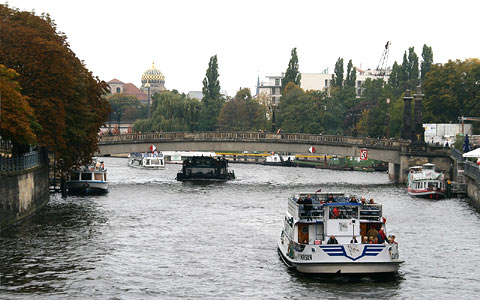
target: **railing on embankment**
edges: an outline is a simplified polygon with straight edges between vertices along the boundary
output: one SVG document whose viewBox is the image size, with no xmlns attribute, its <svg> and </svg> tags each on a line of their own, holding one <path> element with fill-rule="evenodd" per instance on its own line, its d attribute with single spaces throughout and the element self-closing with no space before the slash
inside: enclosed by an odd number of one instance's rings
<svg viewBox="0 0 480 300">
<path fill-rule="evenodd" d="M 32 168 L 38 166 L 44 162 L 45 162 L 45 153 L 42 151 L 31 151 L 33 152 L 26 153 L 22 155 L 11 157 L 4 157 L 0 156 L 0 173 L 6 173 L 20 171 Z"/>
<path fill-rule="evenodd" d="M 265 142 L 319 144 L 333 144 L 386 149 L 397 150 L 401 150 L 402 146 L 408 146 L 411 141 L 404 140 L 361 138 L 345 136 L 330 135 L 298 134 L 282 133 L 282 134 L 259 132 L 167 132 L 165 133 L 139 133 L 112 135 L 104 135 L 99 137 L 99 144 L 115 144 L 158 141 L 222 141 L 245 142 Z"/>
</svg>

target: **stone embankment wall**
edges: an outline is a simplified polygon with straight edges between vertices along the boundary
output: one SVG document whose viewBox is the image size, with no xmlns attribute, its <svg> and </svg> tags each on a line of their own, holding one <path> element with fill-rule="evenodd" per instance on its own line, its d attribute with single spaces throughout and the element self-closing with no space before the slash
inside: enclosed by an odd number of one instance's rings
<svg viewBox="0 0 480 300">
<path fill-rule="evenodd" d="M 49 200 L 48 164 L 41 164 L 41 165 L 30 169 L 9 173 L 6 175 L 0 175 L 0 232 L 10 225 L 14 224 L 31 215 L 46 204 Z"/>
<path fill-rule="evenodd" d="M 473 200 L 475 203 L 475 204 L 480 206 L 480 182 L 479 182 L 474 179 L 467 177 L 466 178 L 467 194 L 469 198 Z"/>
</svg>

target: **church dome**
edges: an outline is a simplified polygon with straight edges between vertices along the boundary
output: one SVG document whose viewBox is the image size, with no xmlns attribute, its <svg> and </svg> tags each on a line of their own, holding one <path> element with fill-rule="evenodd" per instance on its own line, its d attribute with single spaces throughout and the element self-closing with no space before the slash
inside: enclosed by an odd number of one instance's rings
<svg viewBox="0 0 480 300">
<path fill-rule="evenodd" d="M 154 63 L 152 63 L 152 67 L 144 72 L 141 79 L 142 85 L 146 84 L 147 82 L 150 84 L 154 84 L 163 83 L 165 82 L 165 78 L 164 76 L 159 69 L 155 68 Z"/>
</svg>

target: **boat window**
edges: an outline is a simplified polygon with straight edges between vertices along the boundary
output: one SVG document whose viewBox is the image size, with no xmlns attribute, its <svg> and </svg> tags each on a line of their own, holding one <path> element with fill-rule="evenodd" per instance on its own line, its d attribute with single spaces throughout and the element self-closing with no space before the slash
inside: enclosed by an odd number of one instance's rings
<svg viewBox="0 0 480 300">
<path fill-rule="evenodd" d="M 71 180 L 79 180 L 79 175 L 81 174 L 77 173 L 71 173 Z"/>
<path fill-rule="evenodd" d="M 356 206 L 347 206 L 343 205 L 345 206 L 334 206 L 329 208 L 329 214 L 331 219 L 347 219 L 358 218 L 358 207 Z"/>
<path fill-rule="evenodd" d="M 95 173 L 94 175 L 94 179 L 98 181 L 102 181 L 103 179 L 102 173 Z"/>
<path fill-rule="evenodd" d="M 92 173 L 81 173 L 81 180 L 92 180 Z"/>
<path fill-rule="evenodd" d="M 104 173 L 104 181 L 107 181 L 107 173 Z"/>
<path fill-rule="evenodd" d="M 157 165 L 159 164 L 159 160 L 157 159 L 152 159 L 151 162 L 152 164 Z"/>
</svg>

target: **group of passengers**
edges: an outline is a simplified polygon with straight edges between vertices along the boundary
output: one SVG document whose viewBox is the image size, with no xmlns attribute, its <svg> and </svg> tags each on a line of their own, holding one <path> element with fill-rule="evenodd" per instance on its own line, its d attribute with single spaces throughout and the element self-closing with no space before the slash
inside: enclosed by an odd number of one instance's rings
<svg viewBox="0 0 480 300">
<path fill-rule="evenodd" d="M 361 197 L 359 202 L 356 196 L 344 197 L 334 197 L 333 194 L 329 194 L 327 198 L 324 200 L 320 200 L 315 196 L 313 199 L 310 194 L 308 194 L 304 197 L 300 197 L 295 201 L 299 204 L 311 204 L 315 202 L 319 203 L 320 204 L 329 203 L 333 203 L 338 202 L 343 203 L 347 202 L 354 203 L 360 203 L 363 205 L 372 204 L 376 204 L 373 198 L 371 198 L 368 202 L 365 197 Z"/>
<path fill-rule="evenodd" d="M 382 244 L 386 243 L 391 244 L 398 244 L 395 240 L 395 235 L 389 235 L 388 238 L 386 236 L 382 227 L 378 232 L 375 228 L 374 231 L 368 231 L 372 234 L 377 231 L 377 236 L 373 236 L 368 234 L 368 232 L 366 236 L 363 236 L 362 243 L 363 244 Z M 327 242 L 327 244 L 338 244 L 338 242 L 335 236 L 331 235 Z M 357 244 L 358 242 L 356 236 L 353 236 L 350 242 L 352 244 Z"/>
</svg>

